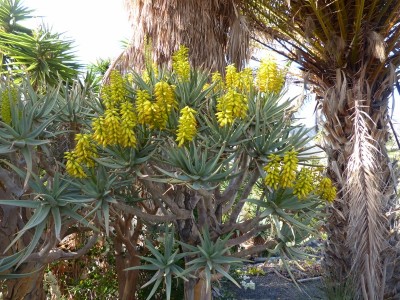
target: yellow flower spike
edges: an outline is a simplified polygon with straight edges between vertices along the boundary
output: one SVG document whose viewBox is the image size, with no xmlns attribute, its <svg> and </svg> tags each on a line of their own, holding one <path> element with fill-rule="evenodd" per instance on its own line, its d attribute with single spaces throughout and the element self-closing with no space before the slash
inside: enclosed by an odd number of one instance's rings
<svg viewBox="0 0 400 300">
<path fill-rule="evenodd" d="M 97 157 L 97 149 L 90 134 L 76 134 L 75 138 L 76 144 L 74 152 L 76 157 L 76 161 L 80 164 L 84 164 L 88 167 L 94 167 L 96 162 L 92 159 Z"/>
<path fill-rule="evenodd" d="M 329 178 L 325 177 L 323 178 L 322 178 L 316 189 L 316 194 L 320 196 L 323 200 L 330 202 L 332 202 L 335 200 L 337 192 L 337 190 L 335 186 L 333 186 L 332 182 Z"/>
<path fill-rule="evenodd" d="M 79 162 L 78 163 L 78 158 L 76 152 L 75 154 L 75 150 L 70 152 L 65 152 L 64 156 L 67 160 L 66 165 L 66 171 L 72 176 L 78 178 L 86 178 L 87 176 L 83 168 Z"/>
<path fill-rule="evenodd" d="M 110 74 L 110 79 L 109 84 L 105 85 L 102 90 L 101 95 L 105 104 L 106 108 L 112 108 L 116 106 L 119 102 L 124 101 L 126 100 L 128 92 L 126 88 L 125 87 L 125 81 L 121 74 L 116 70 L 112 70 Z"/>
<path fill-rule="evenodd" d="M 312 192 L 313 188 L 314 177 L 312 172 L 311 170 L 306 168 L 302 168 L 298 174 L 294 186 L 293 194 L 297 196 L 300 200 L 305 198 Z"/>
<path fill-rule="evenodd" d="M 202 89 L 202 91 L 204 91 L 210 88 L 210 84 L 206 83 L 206 85 L 205 83 Z"/>
<path fill-rule="evenodd" d="M 298 164 L 297 152 L 293 150 L 286 152 L 283 159 L 283 163 L 281 175 L 281 179 L 280 183 L 281 187 L 285 188 L 289 187 L 293 187 L 293 184 L 296 177 L 297 166 Z"/>
<path fill-rule="evenodd" d="M 2 91 L 1 96 L 0 102 L 1 110 L 1 118 L 3 122 L 9 125 L 11 124 L 12 120 L 11 109 L 11 105 L 13 105 L 17 103 L 17 89 L 13 87 L 9 87 Z"/>
<path fill-rule="evenodd" d="M 121 120 L 128 125 L 132 127 L 134 127 L 137 123 L 137 119 L 135 111 L 134 106 L 131 102 L 127 101 L 126 101 L 122 103 L 121 102 L 120 109 Z"/>
<path fill-rule="evenodd" d="M 149 103 L 151 106 L 151 95 L 145 90 L 137 90 L 136 93 L 136 110 L 139 124 L 146 124 L 146 110 L 148 109 Z"/>
<path fill-rule="evenodd" d="M 147 124 L 151 128 L 157 128 L 161 129 L 165 128 L 168 118 L 168 112 L 166 109 L 168 106 L 167 102 L 166 104 L 162 103 L 161 106 L 157 103 L 151 102 L 151 95 L 145 90 L 136 90 L 136 102 L 137 122 L 140 124 Z M 174 88 L 170 85 L 171 89 Z M 163 95 L 158 97 L 164 97 Z"/>
<path fill-rule="evenodd" d="M 107 109 L 104 114 L 104 131 L 107 133 L 106 138 L 106 145 L 115 145 L 119 143 L 121 124 L 120 126 L 121 121 L 120 116 L 117 109 Z"/>
<path fill-rule="evenodd" d="M 121 128 L 119 144 L 123 147 L 136 147 L 136 137 L 134 131 L 134 127 L 137 123 L 137 120 L 133 105 L 130 101 L 126 101 L 121 104 L 120 108 L 121 122 Z"/>
<path fill-rule="evenodd" d="M 284 83 L 284 72 L 278 68 L 276 61 L 271 57 L 261 61 L 259 69 L 257 75 L 256 80 L 258 88 L 262 92 L 266 92 L 279 93 Z"/>
<path fill-rule="evenodd" d="M 190 76 L 190 65 L 188 57 L 189 52 L 188 48 L 182 45 L 181 45 L 178 50 L 172 56 L 172 67 L 175 72 L 180 80 L 185 81 L 189 80 Z"/>
<path fill-rule="evenodd" d="M 92 120 L 93 137 L 94 141 L 95 141 L 100 145 L 105 146 L 103 147 L 107 146 L 107 133 L 105 130 L 104 117 L 99 117 Z"/>
<path fill-rule="evenodd" d="M 213 72 L 211 80 L 212 80 L 212 84 L 215 84 L 214 91 L 215 92 L 216 92 L 220 91 L 224 89 L 224 85 L 221 74 L 218 72 Z"/>
<path fill-rule="evenodd" d="M 187 106 L 180 111 L 181 115 L 179 119 L 179 122 L 177 132 L 177 136 L 176 141 L 178 142 L 178 146 L 181 147 L 187 141 L 192 141 L 197 132 L 197 122 L 195 116 L 197 111 Z"/>
<path fill-rule="evenodd" d="M 253 73 L 252 69 L 248 68 L 244 68 L 239 74 L 239 89 L 244 92 L 249 91 L 250 89 L 253 85 Z"/>
<path fill-rule="evenodd" d="M 166 82 L 162 81 L 160 81 L 155 84 L 154 88 L 154 92 L 157 104 L 161 107 L 165 108 L 167 113 L 169 113 L 172 109 L 177 107 L 178 104 L 175 95 L 175 87 L 170 85 Z"/>
<path fill-rule="evenodd" d="M 150 76 L 147 70 L 145 70 L 142 72 L 142 76 L 141 77 L 145 83 L 149 84 L 150 82 Z"/>
<path fill-rule="evenodd" d="M 134 148 L 135 147 L 137 142 L 135 134 L 133 128 L 129 125 L 131 124 L 126 124 L 123 120 L 121 123 L 121 129 L 120 136 L 119 145 L 123 147 L 130 147 Z"/>
<path fill-rule="evenodd" d="M 239 88 L 240 83 L 239 82 L 240 78 L 240 74 L 237 72 L 236 67 L 232 64 L 233 65 L 228 65 L 226 68 L 226 74 L 225 79 L 226 87 L 229 88 L 233 89 L 235 88 Z"/>
<path fill-rule="evenodd" d="M 145 83 L 149 84 L 151 80 L 150 79 L 150 72 L 153 72 L 155 78 L 158 78 L 159 75 L 157 63 L 153 62 L 150 67 L 150 70 L 148 66 L 143 72 L 142 75 L 142 79 L 143 79 Z"/>
<path fill-rule="evenodd" d="M 245 118 L 247 115 L 248 106 L 248 102 L 247 98 L 243 94 L 239 93 L 232 89 L 229 89 L 226 94 L 222 96 L 217 99 L 217 111 L 216 115 L 218 123 L 222 127 L 226 125 L 232 124 L 236 118 Z"/>
<path fill-rule="evenodd" d="M 279 185 L 280 180 L 281 164 L 281 158 L 276 155 L 272 154 L 268 156 L 269 161 L 267 165 L 263 168 L 266 172 L 267 173 L 265 178 L 264 181 L 267 186 L 269 186 L 274 189 L 277 189 Z"/>
</svg>

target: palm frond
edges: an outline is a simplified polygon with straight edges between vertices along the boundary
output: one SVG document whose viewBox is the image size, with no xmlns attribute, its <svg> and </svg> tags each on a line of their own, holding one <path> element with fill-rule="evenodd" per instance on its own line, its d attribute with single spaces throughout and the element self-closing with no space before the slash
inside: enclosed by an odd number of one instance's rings
<svg viewBox="0 0 400 300">
<path fill-rule="evenodd" d="M 375 141 L 370 135 L 368 125 L 372 123 L 360 102 L 356 101 L 355 105 L 354 122 L 354 148 L 347 167 L 347 174 L 348 188 L 347 195 L 349 203 L 349 228 L 348 235 L 349 248 L 352 249 L 353 257 L 353 272 L 356 272 L 355 276 L 359 295 L 364 295 L 364 299 L 381 299 L 379 292 L 385 284 L 382 280 L 381 253 L 385 246 L 385 237 L 388 236 L 383 209 L 386 204 L 376 200 L 382 197 L 379 188 L 381 177 L 379 176 L 382 172 L 379 167 L 375 158 L 380 155 Z"/>
</svg>

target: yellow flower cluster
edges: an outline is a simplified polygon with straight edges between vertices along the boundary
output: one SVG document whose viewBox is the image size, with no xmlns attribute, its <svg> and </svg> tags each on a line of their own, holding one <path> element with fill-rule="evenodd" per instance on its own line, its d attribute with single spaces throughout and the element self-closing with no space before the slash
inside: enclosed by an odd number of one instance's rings
<svg viewBox="0 0 400 300">
<path fill-rule="evenodd" d="M 230 65 L 226 67 L 226 71 L 225 82 L 223 81 L 222 76 L 218 71 L 213 73 L 212 72 L 211 82 L 215 85 L 214 92 L 217 92 L 226 89 L 234 89 L 243 92 L 248 91 L 253 84 L 253 76 L 252 71 L 249 67 L 244 69 L 238 73 L 234 65 Z M 208 84 L 207 87 L 208 89 Z"/>
<path fill-rule="evenodd" d="M 178 50 L 172 56 L 172 67 L 175 72 L 180 80 L 185 81 L 189 80 L 190 76 L 190 65 L 188 57 L 189 50 L 186 46 L 181 45 Z"/>
<path fill-rule="evenodd" d="M 296 175 L 298 163 L 297 152 L 293 150 L 286 152 L 283 158 L 283 163 L 280 180 L 281 179 L 280 185 L 284 188 L 288 187 L 292 187 L 295 179 L 296 179 Z"/>
<path fill-rule="evenodd" d="M 335 186 L 333 186 L 332 182 L 329 178 L 325 177 L 321 179 L 316 189 L 316 194 L 326 201 L 331 202 L 333 202 L 335 200 L 337 192 L 337 190 Z"/>
<path fill-rule="evenodd" d="M 76 134 L 75 138 L 76 144 L 74 151 L 64 153 L 67 160 L 66 167 L 67 172 L 72 176 L 80 178 L 85 178 L 86 176 L 83 166 L 89 167 L 94 167 L 96 163 L 93 158 L 97 158 L 97 149 L 92 137 L 90 134 Z"/>
<path fill-rule="evenodd" d="M 220 91 L 224 89 L 224 83 L 221 74 L 218 72 L 214 72 L 211 79 L 212 83 L 212 84 L 216 85 L 214 87 L 214 92 L 216 92 Z"/>
<path fill-rule="evenodd" d="M 246 117 L 248 108 L 248 100 L 246 96 L 238 92 L 233 89 L 229 89 L 226 93 L 217 99 L 217 111 L 216 115 L 218 122 L 221 127 L 231 124 L 235 121 L 236 118 L 242 118 Z"/>
<path fill-rule="evenodd" d="M 154 87 L 154 91 L 156 102 L 160 107 L 164 107 L 166 111 L 167 115 L 173 108 L 177 108 L 178 104 L 176 99 L 175 96 L 175 86 L 170 85 L 166 82 L 164 81 L 160 81 L 156 83 Z"/>
<path fill-rule="evenodd" d="M 284 83 L 285 79 L 285 75 L 283 71 L 278 68 L 276 61 L 272 58 L 262 60 L 259 68 L 256 79 L 259 91 L 264 92 L 279 93 Z"/>
<path fill-rule="evenodd" d="M 246 69 L 241 72 L 237 72 L 236 68 L 232 65 L 228 65 L 226 69 L 225 83 L 223 81 L 221 75 L 217 72 L 213 73 L 212 78 L 212 82 L 215 86 L 215 92 L 222 91 L 225 93 L 217 99 L 217 111 L 216 115 L 218 122 L 221 127 L 231 124 L 238 118 L 246 118 L 248 107 L 248 100 L 244 93 L 252 86 L 252 74 L 251 69 Z"/>
<path fill-rule="evenodd" d="M 248 68 L 244 68 L 240 73 L 240 79 L 238 88 L 242 91 L 249 91 L 250 89 L 253 85 L 253 73 L 252 69 Z"/>
<path fill-rule="evenodd" d="M 225 84 L 228 89 L 231 88 L 231 89 L 238 88 L 240 83 L 240 76 L 239 72 L 237 72 L 236 68 L 233 64 L 226 66 Z"/>
<path fill-rule="evenodd" d="M 297 152 L 292 150 L 285 153 L 283 159 L 276 155 L 272 154 L 268 156 L 269 162 L 264 168 L 267 174 L 264 180 L 265 184 L 275 189 L 279 187 L 285 188 L 292 187 L 296 178 L 297 166 L 298 163 Z"/>
<path fill-rule="evenodd" d="M 94 167 L 96 162 L 92 159 L 97 157 L 97 149 L 90 134 L 76 134 L 75 138 L 76 144 L 74 152 L 76 153 L 78 163 L 86 165 L 88 167 Z"/>
<path fill-rule="evenodd" d="M 267 165 L 263 168 L 266 172 L 267 173 L 265 178 L 264 181 L 267 186 L 269 186 L 274 189 L 278 189 L 279 183 L 280 183 L 281 163 L 281 158 L 278 156 L 274 154 L 270 154 L 268 157 L 269 161 Z"/>
<path fill-rule="evenodd" d="M 183 145 L 186 141 L 192 141 L 197 131 L 196 126 L 197 128 L 197 122 L 195 116 L 197 111 L 187 106 L 181 110 L 181 115 L 179 119 L 179 122 L 177 132 L 177 136 L 176 140 L 178 143 L 179 147 Z"/>
<path fill-rule="evenodd" d="M 71 176 L 79 178 L 86 178 L 87 176 L 82 166 L 78 161 L 78 157 L 74 150 L 70 152 L 65 152 L 64 156 L 67 160 L 66 165 L 66 170 Z"/>
<path fill-rule="evenodd" d="M 1 92 L 1 103 L 0 101 L 1 109 L 1 118 L 3 122 L 9 125 L 11 124 L 12 120 L 11 109 L 11 105 L 13 105 L 18 102 L 17 101 L 17 89 L 13 87 L 8 87 Z"/>
<path fill-rule="evenodd" d="M 322 199 L 329 202 L 333 202 L 336 197 L 336 187 L 333 186 L 332 182 L 329 178 L 321 176 L 321 170 L 317 168 L 313 170 L 305 167 L 298 172 L 297 171 L 298 164 L 297 151 L 292 150 L 285 153 L 283 159 L 276 155 L 272 154 L 267 157 L 269 161 L 264 168 L 266 175 L 264 179 L 264 184 L 276 190 L 279 188 L 289 188 L 293 187 L 293 194 L 300 200 L 305 199 L 309 194 L 313 193 Z"/>
<path fill-rule="evenodd" d="M 125 81 L 121 74 L 116 70 L 112 70 L 110 74 L 110 80 L 109 84 L 104 86 L 101 93 L 102 98 L 104 103 L 107 108 L 112 108 L 114 107 L 120 102 L 126 101 L 128 92 L 126 88 L 125 87 Z"/>
<path fill-rule="evenodd" d="M 149 84 L 151 80 L 150 79 L 150 74 L 152 71 L 156 79 L 159 76 L 158 67 L 156 63 L 152 63 L 150 67 L 149 65 L 143 72 L 142 75 L 142 79 L 148 84 Z"/>
<path fill-rule="evenodd" d="M 265 172 L 267 173 L 264 179 L 264 184 L 276 190 L 279 188 L 289 188 L 293 187 L 293 194 L 300 200 L 304 199 L 312 193 L 318 196 L 322 199 L 329 202 L 333 202 L 336 197 L 336 187 L 332 185 L 332 181 L 328 178 L 320 175 L 321 170 L 318 168 L 314 170 L 307 168 L 302 168 L 298 173 L 297 170 L 298 160 L 296 151 L 292 150 L 285 153 L 283 159 L 274 154 L 269 155 L 268 158 L 269 162 L 264 168 Z"/>
<path fill-rule="evenodd" d="M 241 71 L 242 72 L 237 72 L 237 71 L 234 65 L 230 65 L 226 67 L 225 86 L 229 89 L 230 88 L 238 90 L 236 91 L 244 92 L 249 91 L 253 83 L 253 76 L 252 71 L 250 68 L 246 68 Z"/>
<path fill-rule="evenodd" d="M 294 183 L 293 194 L 295 195 L 300 199 L 305 199 L 314 189 L 314 178 L 313 173 L 310 169 L 306 168 L 302 168 L 298 174 L 296 180 L 295 185 Z"/>
<path fill-rule="evenodd" d="M 106 134 L 106 136 L 102 137 L 102 140 L 106 143 L 103 143 L 103 146 L 114 145 L 118 144 L 120 135 L 120 123 L 121 121 L 119 113 L 117 109 L 116 108 L 110 109 L 112 108 L 105 110 L 104 116 L 103 116 L 99 118 L 103 119 L 102 125 L 103 123 L 103 128 L 102 132 Z M 96 132 L 93 134 L 96 135 Z M 100 144 L 100 141 L 97 142 Z"/>
<path fill-rule="evenodd" d="M 120 124 L 121 128 L 119 144 L 123 147 L 136 147 L 136 137 L 134 132 L 134 128 L 137 124 L 137 120 L 133 105 L 130 101 L 126 101 L 121 104 L 120 108 L 121 122 Z"/>
<path fill-rule="evenodd" d="M 165 82 L 161 81 L 155 84 L 154 90 L 155 98 L 155 102 L 152 102 L 152 98 L 150 94 L 147 90 L 136 90 L 136 110 L 138 117 L 138 124 L 146 124 L 150 126 L 150 128 L 157 128 L 162 129 L 166 126 L 168 119 L 169 114 L 173 108 L 177 108 L 177 101 L 175 95 L 174 89 L 175 87 Z"/>
<path fill-rule="evenodd" d="M 93 120 L 92 124 L 93 132 L 93 139 L 99 144 L 105 147 L 111 145 L 119 145 L 123 147 L 136 147 L 136 138 L 134 132 L 134 128 L 137 122 L 134 107 L 130 102 L 126 101 L 120 104 L 120 109 L 114 108 L 110 108 L 105 111 L 104 115 Z"/>
</svg>

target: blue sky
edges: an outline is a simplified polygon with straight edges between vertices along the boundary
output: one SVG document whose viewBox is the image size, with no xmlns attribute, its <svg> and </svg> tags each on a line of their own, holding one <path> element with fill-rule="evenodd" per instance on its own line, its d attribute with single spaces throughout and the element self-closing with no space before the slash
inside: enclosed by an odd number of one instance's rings
<svg viewBox="0 0 400 300">
<path fill-rule="evenodd" d="M 95 62 L 97 58 L 112 58 L 117 56 L 121 51 L 121 40 L 129 39 L 131 30 L 128 21 L 128 16 L 123 4 L 123 0 L 26 0 L 22 3 L 27 7 L 35 10 L 34 15 L 38 17 L 28 23 L 31 27 L 43 23 L 50 26 L 55 32 L 64 33 L 65 36 L 75 41 L 76 49 L 76 54 L 82 63 L 86 63 Z"/>
</svg>

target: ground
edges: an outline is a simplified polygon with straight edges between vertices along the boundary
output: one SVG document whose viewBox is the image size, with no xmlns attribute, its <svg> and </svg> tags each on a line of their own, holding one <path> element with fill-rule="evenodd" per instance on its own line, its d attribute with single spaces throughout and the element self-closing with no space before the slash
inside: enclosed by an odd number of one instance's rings
<svg viewBox="0 0 400 300">
<path fill-rule="evenodd" d="M 226 281 L 220 286 L 214 288 L 214 299 L 234 300 L 288 300 L 327 299 L 321 275 L 321 254 L 316 252 L 316 256 L 297 261 L 286 259 L 287 265 L 285 265 L 280 257 L 273 257 L 266 260 L 261 258 L 256 258 L 254 262 L 247 264 L 242 268 L 233 273 L 235 279 L 243 286 L 240 289 L 233 284 Z M 292 277 L 296 280 L 298 287 L 293 281 Z M 255 289 L 251 289 L 252 281 Z M 289 267 L 291 275 L 287 272 Z M 250 287 L 245 288 L 246 285 Z"/>
</svg>

